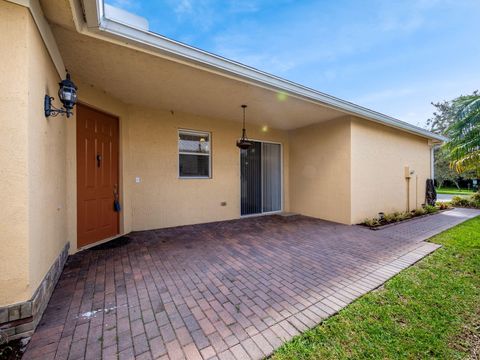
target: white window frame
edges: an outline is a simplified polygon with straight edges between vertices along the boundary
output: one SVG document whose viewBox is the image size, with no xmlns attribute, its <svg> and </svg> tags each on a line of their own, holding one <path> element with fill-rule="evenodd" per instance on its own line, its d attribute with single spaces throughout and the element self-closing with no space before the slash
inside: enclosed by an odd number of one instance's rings
<svg viewBox="0 0 480 360">
<path fill-rule="evenodd" d="M 178 179 L 212 179 L 212 136 L 211 132 L 207 131 L 203 131 L 186 129 L 178 129 L 177 134 L 177 163 Z M 209 176 L 182 176 L 180 173 L 180 155 L 206 156 L 208 156 L 209 161 L 208 166 Z M 179 142 L 180 134 L 200 135 L 208 136 L 209 140 L 209 153 L 198 153 L 184 152 L 180 151 Z"/>
</svg>

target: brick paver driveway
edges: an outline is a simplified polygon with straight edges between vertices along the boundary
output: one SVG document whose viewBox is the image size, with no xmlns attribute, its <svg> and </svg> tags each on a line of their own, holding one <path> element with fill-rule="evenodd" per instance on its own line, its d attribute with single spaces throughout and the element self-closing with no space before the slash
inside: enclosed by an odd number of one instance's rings
<svg viewBox="0 0 480 360">
<path fill-rule="evenodd" d="M 372 289 L 438 247 L 421 240 L 479 213 L 467 210 L 453 210 L 378 231 L 355 226 L 346 226 L 300 216 L 291 217 L 269 216 L 208 224 L 133 233 L 129 244 L 113 249 L 83 251 L 70 257 L 43 318 L 27 350 L 24 358 L 53 359 L 119 359 L 136 358 L 207 359 L 211 358 L 232 359 L 262 358 L 293 336 L 317 324 L 361 295 Z"/>
</svg>

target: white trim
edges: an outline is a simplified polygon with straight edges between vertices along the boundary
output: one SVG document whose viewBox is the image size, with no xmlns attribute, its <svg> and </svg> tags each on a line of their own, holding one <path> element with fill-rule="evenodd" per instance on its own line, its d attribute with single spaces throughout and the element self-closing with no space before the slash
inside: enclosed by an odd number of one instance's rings
<svg viewBox="0 0 480 360">
<path fill-rule="evenodd" d="M 26 7 L 30 7 L 30 0 L 6 0 L 12 3 L 14 3 L 18 5 Z"/>
<path fill-rule="evenodd" d="M 212 170 L 212 133 L 208 131 L 193 130 L 189 129 L 178 128 L 177 131 L 177 178 L 182 180 L 195 179 L 213 179 Z M 206 156 L 210 157 L 209 158 L 209 176 L 180 176 L 180 155 Z M 209 139 L 209 154 L 203 153 L 197 153 L 183 152 L 179 150 L 179 139 L 180 133 L 186 134 L 197 135 L 207 135 Z"/>
<path fill-rule="evenodd" d="M 380 123 L 440 142 L 446 141 L 445 137 L 430 132 L 426 130 L 394 118 L 301 85 L 222 57 L 151 32 L 140 29 L 105 17 L 103 10 L 103 0 L 84 0 L 85 14 L 87 21 L 87 28 L 77 25 L 78 30 L 87 35 L 91 36 L 149 53 L 153 55 L 171 59 L 175 61 L 256 85 L 274 91 L 283 91 L 292 96 L 331 108 L 372 121 Z M 72 8 L 76 9 L 74 5 L 75 0 L 70 0 Z M 81 23 L 77 17 L 77 24 Z"/>
<path fill-rule="evenodd" d="M 38 0 L 6 0 L 15 4 L 26 7 L 30 10 L 30 12 L 52 61 L 61 79 L 64 79 L 66 75 L 64 63 L 54 37 L 50 27 L 43 13 L 42 9 Z"/>
<path fill-rule="evenodd" d="M 181 155 L 187 155 L 204 156 L 210 156 L 210 153 L 199 153 L 191 152 L 179 151 L 178 153 Z"/>
<path fill-rule="evenodd" d="M 430 178 L 433 180 L 435 180 L 435 150 L 439 148 L 439 146 L 437 145 L 432 145 L 430 148 Z"/>
<path fill-rule="evenodd" d="M 434 179 L 434 147 L 431 147 L 430 150 L 430 177 L 433 181 Z"/>
<path fill-rule="evenodd" d="M 279 214 L 283 213 L 283 210 L 280 210 L 276 211 L 266 212 L 243 215 L 240 215 L 240 218 L 251 218 L 256 217 L 267 216 L 272 215 Z"/>
</svg>

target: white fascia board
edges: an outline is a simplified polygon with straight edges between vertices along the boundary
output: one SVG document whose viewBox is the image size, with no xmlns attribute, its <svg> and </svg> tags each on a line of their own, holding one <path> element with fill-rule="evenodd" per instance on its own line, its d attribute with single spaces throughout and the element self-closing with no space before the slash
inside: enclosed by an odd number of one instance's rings
<svg viewBox="0 0 480 360">
<path fill-rule="evenodd" d="M 194 64 L 200 67 L 229 77 L 240 78 L 256 85 L 276 91 L 285 92 L 296 97 L 350 114 L 406 131 L 427 138 L 442 142 L 448 140 L 442 136 L 394 118 L 349 102 L 284 79 L 194 47 L 179 42 L 160 35 L 131 26 L 105 17 L 103 8 L 104 0 L 84 0 L 84 7 L 88 30 L 94 32 L 96 37 L 100 35 L 115 39 L 134 47 L 143 49 L 170 58 L 174 58 L 190 65 Z"/>
</svg>

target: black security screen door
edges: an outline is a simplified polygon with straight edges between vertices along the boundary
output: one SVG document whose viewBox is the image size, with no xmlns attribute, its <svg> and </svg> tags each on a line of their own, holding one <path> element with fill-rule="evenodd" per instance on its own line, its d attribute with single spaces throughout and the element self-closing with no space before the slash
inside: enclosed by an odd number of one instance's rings
<svg viewBox="0 0 480 360">
<path fill-rule="evenodd" d="M 241 215 L 259 214 L 263 212 L 281 211 L 281 148 L 280 144 L 252 142 L 252 146 L 246 150 L 241 150 Z"/>
<path fill-rule="evenodd" d="M 260 213 L 262 212 L 262 193 L 261 170 L 261 151 L 262 147 L 260 142 L 255 142 L 246 150 L 241 150 L 241 215 L 246 215 Z"/>
</svg>

